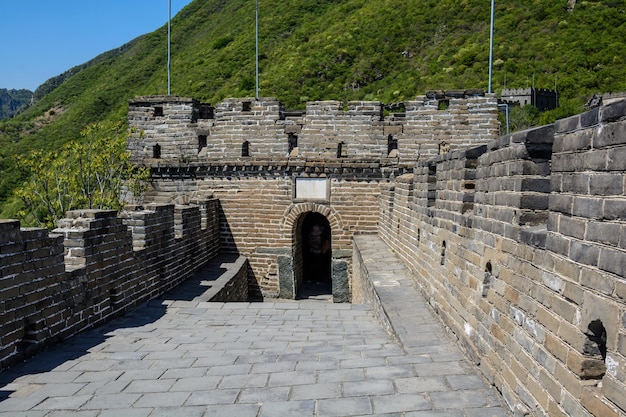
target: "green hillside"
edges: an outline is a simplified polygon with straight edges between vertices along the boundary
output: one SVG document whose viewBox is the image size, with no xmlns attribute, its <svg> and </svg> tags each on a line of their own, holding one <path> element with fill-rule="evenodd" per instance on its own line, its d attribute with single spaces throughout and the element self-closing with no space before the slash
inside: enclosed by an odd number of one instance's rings
<svg viewBox="0 0 626 417">
<path fill-rule="evenodd" d="M 487 88 L 490 1 L 476 0 L 260 0 L 260 95 L 277 97 L 289 108 L 302 108 L 307 100 L 328 99 L 348 100 L 353 99 L 380 100 L 387 103 L 410 99 L 430 89 Z M 572 0 L 497 0 L 496 7 L 493 90 L 497 93 L 503 88 L 534 86 L 540 88 L 558 88 L 563 109 L 553 112 L 552 117 L 563 116 L 577 110 L 593 92 L 626 91 L 624 44 L 626 40 L 626 0 L 576 2 Z M 11 196 L 27 174 L 16 169 L 13 156 L 25 153 L 32 149 L 52 149 L 71 139 L 78 139 L 80 130 L 90 122 L 105 120 L 125 120 L 128 99 L 138 95 L 166 94 L 167 90 L 167 30 L 165 26 L 47 82 L 36 93 L 39 102 L 15 118 L 0 124 L 0 217 L 13 216 L 18 203 Z M 251 0 L 194 0 L 172 20 L 172 94 L 193 97 L 213 103 L 235 96 L 253 96 L 255 88 L 255 2 Z"/>
</svg>

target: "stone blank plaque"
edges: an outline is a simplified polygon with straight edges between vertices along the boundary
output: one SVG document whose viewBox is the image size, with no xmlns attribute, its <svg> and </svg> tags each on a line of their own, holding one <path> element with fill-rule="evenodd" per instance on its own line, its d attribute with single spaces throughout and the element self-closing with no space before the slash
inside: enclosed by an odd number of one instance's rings
<svg viewBox="0 0 626 417">
<path fill-rule="evenodd" d="M 297 200 L 315 200 L 317 201 L 322 200 L 327 201 L 329 197 L 328 183 L 326 178 L 295 178 L 295 194 L 294 198 Z"/>
</svg>

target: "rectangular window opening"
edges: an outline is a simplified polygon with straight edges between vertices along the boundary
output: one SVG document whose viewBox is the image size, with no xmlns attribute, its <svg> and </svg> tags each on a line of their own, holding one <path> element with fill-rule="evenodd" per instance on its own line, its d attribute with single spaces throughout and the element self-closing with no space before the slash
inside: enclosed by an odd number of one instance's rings
<svg viewBox="0 0 626 417">
<path fill-rule="evenodd" d="M 161 157 L 161 147 L 158 143 L 154 145 L 153 150 L 153 158 L 156 159 L 160 159 Z"/>
<path fill-rule="evenodd" d="M 427 207 L 434 207 L 436 202 L 437 179 L 436 178 L 436 168 L 437 170 L 436 164 L 428 164 L 427 193 Z"/>
<path fill-rule="evenodd" d="M 214 117 L 214 108 L 211 106 L 207 104 L 203 104 L 199 106 L 198 113 L 198 119 L 213 119 Z"/>
<path fill-rule="evenodd" d="M 198 138 L 198 152 L 202 151 L 203 149 L 207 147 L 207 135 L 199 135 Z"/>
<path fill-rule="evenodd" d="M 337 145 L 337 158 L 345 158 L 348 156 L 346 147 L 345 146 L 344 142 L 339 142 Z"/>
<path fill-rule="evenodd" d="M 250 155 L 250 144 L 248 141 L 244 141 L 241 148 L 241 156 L 244 157 L 249 157 Z"/>
<path fill-rule="evenodd" d="M 291 155 L 294 150 L 298 147 L 298 136 L 294 133 L 289 133 L 288 136 L 288 155 Z"/>
</svg>

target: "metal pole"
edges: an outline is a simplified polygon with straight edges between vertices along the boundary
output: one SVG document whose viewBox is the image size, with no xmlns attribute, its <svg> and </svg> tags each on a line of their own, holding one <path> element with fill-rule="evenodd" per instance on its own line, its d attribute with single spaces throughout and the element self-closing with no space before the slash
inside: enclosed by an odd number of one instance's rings
<svg viewBox="0 0 626 417">
<path fill-rule="evenodd" d="M 259 97 L 259 36 L 258 23 L 259 13 L 258 0 L 256 0 L 256 8 L 255 31 L 255 36 L 256 50 L 255 54 L 256 68 L 255 81 L 256 91 L 255 96 L 258 101 Z"/>
<path fill-rule="evenodd" d="M 494 22 L 494 16 L 495 0 L 491 0 L 491 13 L 490 34 L 489 57 L 489 72 L 488 89 L 488 93 L 492 93 L 492 74 L 493 52 L 493 44 Z"/>
<path fill-rule="evenodd" d="M 171 0 L 168 0 L 168 56 L 167 69 L 168 75 L 167 96 L 171 95 L 171 39 Z"/>
</svg>

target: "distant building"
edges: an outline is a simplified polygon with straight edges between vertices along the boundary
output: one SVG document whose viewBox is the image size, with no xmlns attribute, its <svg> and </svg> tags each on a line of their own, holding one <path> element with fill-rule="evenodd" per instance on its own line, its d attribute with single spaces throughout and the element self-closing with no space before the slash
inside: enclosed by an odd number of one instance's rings
<svg viewBox="0 0 626 417">
<path fill-rule="evenodd" d="M 527 105 L 531 105 L 535 107 L 541 112 L 554 109 L 558 106 L 558 96 L 557 91 L 553 90 L 532 88 L 520 88 L 518 89 L 503 89 L 501 95 L 501 102 L 511 105 L 517 105 L 522 106 Z"/>
</svg>

